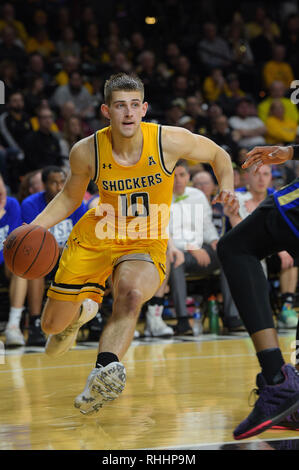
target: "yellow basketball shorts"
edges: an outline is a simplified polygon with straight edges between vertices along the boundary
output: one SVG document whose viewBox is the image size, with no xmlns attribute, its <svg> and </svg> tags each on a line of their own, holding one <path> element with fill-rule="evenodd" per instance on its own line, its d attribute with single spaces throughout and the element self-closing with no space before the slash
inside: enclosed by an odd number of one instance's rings
<svg viewBox="0 0 299 470">
<path fill-rule="evenodd" d="M 165 277 L 166 267 L 166 258 L 167 240 L 151 239 L 122 240 L 112 239 L 100 239 L 96 237 L 95 227 L 99 219 L 95 214 L 95 209 L 91 209 L 80 219 L 73 229 L 61 256 L 58 269 L 56 273 L 55 278 L 47 292 L 48 297 L 59 300 L 77 302 L 82 302 L 85 298 L 89 298 L 101 304 L 104 293 L 106 280 L 113 272 L 119 258 L 128 255 L 130 259 L 134 258 L 134 254 L 144 254 L 152 260 L 158 270 L 160 278 L 160 283 L 162 283 Z"/>
</svg>

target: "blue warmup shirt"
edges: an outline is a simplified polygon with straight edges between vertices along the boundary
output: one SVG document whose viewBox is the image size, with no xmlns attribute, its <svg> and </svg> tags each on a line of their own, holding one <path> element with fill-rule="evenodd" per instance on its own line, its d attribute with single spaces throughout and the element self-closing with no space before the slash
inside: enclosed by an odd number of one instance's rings
<svg viewBox="0 0 299 470">
<path fill-rule="evenodd" d="M 21 210 L 19 202 L 15 198 L 11 197 L 7 197 L 7 201 L 4 209 L 6 212 L 0 220 L 0 265 L 4 264 L 3 251 L 3 242 L 11 232 L 22 224 Z"/>
<path fill-rule="evenodd" d="M 62 247 L 64 246 L 74 226 L 85 213 L 87 209 L 86 205 L 82 202 L 81 206 L 75 211 L 66 219 L 60 222 L 54 226 L 49 229 L 54 236 L 59 246 Z M 21 213 L 23 221 L 27 223 L 31 223 L 33 219 L 44 210 L 47 205 L 45 197 L 45 192 L 39 192 L 25 198 L 21 204 Z"/>
</svg>

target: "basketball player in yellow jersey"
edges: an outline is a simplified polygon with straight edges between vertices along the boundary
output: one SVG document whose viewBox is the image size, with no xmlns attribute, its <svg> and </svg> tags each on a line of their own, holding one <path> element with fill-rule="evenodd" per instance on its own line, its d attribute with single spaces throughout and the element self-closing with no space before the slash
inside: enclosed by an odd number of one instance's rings
<svg viewBox="0 0 299 470">
<path fill-rule="evenodd" d="M 89 182 L 92 178 L 99 187 L 100 205 L 86 213 L 73 229 L 61 258 L 56 277 L 48 292 L 48 297 L 42 316 L 42 328 L 49 336 L 46 347 L 46 353 L 52 356 L 59 356 L 71 347 L 81 326 L 95 315 L 102 298 L 106 279 L 112 275 L 114 301 L 112 314 L 100 338 L 98 354 L 96 365 L 89 375 L 85 389 L 75 400 L 75 405 L 82 413 L 89 414 L 101 408 L 104 403 L 118 397 L 125 385 L 126 374 L 124 366 L 120 361 L 126 352 L 132 340 L 141 306 L 154 295 L 164 279 L 167 239 L 163 238 L 161 223 L 154 222 L 151 229 L 144 223 L 150 221 L 154 207 L 161 204 L 169 208 L 172 196 L 173 170 L 177 160 L 183 158 L 211 164 L 218 180 L 220 191 L 215 201 L 227 203 L 237 210 L 238 204 L 233 189 L 233 171 L 229 155 L 212 141 L 181 128 L 164 126 L 141 122 L 146 114 L 148 105 L 144 100 L 143 83 L 138 78 L 118 73 L 107 81 L 104 89 L 105 103 L 101 108 L 102 112 L 110 121 L 110 126 L 75 144 L 70 153 L 70 173 L 63 189 L 32 223 L 49 228 L 64 219 L 80 205 Z M 136 228 L 139 224 L 143 236 L 136 237 Z"/>
</svg>

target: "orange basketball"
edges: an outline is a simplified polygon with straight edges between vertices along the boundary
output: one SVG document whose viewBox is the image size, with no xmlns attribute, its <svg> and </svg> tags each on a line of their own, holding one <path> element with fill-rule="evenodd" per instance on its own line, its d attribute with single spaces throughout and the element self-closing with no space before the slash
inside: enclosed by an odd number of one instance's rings
<svg viewBox="0 0 299 470">
<path fill-rule="evenodd" d="M 11 232 L 4 243 L 3 254 L 5 262 L 10 271 L 23 278 L 30 280 L 43 277 L 49 273 L 55 266 L 59 256 L 59 250 L 58 245 L 53 235 L 46 229 L 37 225 L 22 225 Z"/>
</svg>

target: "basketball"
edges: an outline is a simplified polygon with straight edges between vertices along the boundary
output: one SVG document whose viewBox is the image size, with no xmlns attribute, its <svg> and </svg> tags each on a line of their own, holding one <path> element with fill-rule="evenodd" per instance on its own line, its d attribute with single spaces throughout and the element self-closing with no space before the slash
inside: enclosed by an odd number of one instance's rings
<svg viewBox="0 0 299 470">
<path fill-rule="evenodd" d="M 5 263 L 11 272 L 20 277 L 30 280 L 43 277 L 49 273 L 54 267 L 58 259 L 59 253 L 58 245 L 53 235 L 46 229 L 37 225 L 22 225 L 11 232 L 4 243 L 3 254 Z"/>
</svg>

